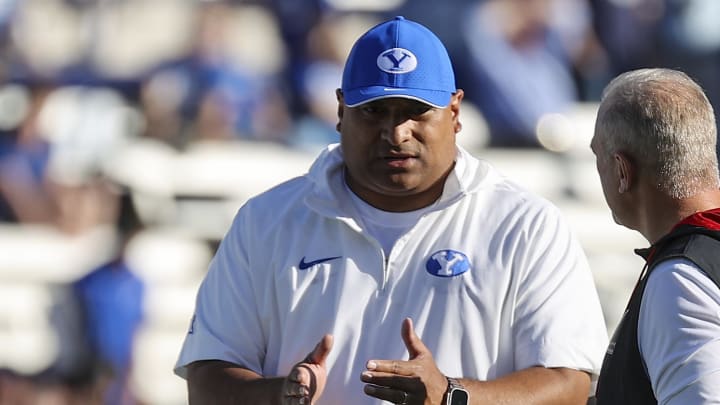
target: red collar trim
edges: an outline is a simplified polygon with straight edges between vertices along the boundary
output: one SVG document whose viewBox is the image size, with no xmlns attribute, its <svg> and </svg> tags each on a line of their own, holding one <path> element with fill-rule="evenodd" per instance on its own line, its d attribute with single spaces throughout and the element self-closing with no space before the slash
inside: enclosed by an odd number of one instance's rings
<svg viewBox="0 0 720 405">
<path fill-rule="evenodd" d="M 697 226 L 712 230 L 720 231 L 720 208 L 710 210 L 696 213 L 689 216 L 684 219 L 675 225 L 674 229 L 682 225 L 688 225 Z"/>
</svg>

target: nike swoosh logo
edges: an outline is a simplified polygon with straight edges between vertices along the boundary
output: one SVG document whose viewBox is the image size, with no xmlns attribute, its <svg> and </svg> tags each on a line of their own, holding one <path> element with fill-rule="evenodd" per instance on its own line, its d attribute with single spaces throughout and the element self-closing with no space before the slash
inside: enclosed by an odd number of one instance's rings
<svg viewBox="0 0 720 405">
<path fill-rule="evenodd" d="M 319 264 L 342 257 L 343 256 L 334 256 L 336 257 L 331 257 L 323 258 L 309 262 L 305 262 L 305 257 L 302 258 L 298 266 L 300 270 L 305 270 L 315 265 Z"/>
</svg>

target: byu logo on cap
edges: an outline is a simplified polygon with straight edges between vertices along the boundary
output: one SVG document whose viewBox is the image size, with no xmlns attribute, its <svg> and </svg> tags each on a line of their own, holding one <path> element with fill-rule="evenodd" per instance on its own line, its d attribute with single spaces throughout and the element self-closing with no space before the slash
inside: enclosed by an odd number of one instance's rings
<svg viewBox="0 0 720 405">
<path fill-rule="evenodd" d="M 416 69 L 417 65 L 417 59 L 411 51 L 403 48 L 393 48 L 385 51 L 380 54 L 377 59 L 377 66 L 384 72 L 396 74 L 408 73 Z"/>
</svg>

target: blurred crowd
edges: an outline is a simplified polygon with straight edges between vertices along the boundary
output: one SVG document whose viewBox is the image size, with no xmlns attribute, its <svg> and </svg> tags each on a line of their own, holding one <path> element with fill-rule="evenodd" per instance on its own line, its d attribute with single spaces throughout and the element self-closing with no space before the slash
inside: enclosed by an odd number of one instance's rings
<svg viewBox="0 0 720 405">
<path fill-rule="evenodd" d="M 354 38 L 373 24 L 398 13 L 425 23 L 444 40 L 455 63 L 458 87 L 466 90 L 467 105 L 476 107 L 487 126 L 484 147 L 540 147 L 536 129 L 543 115 L 565 112 L 577 102 L 598 101 L 600 89 L 617 73 L 642 66 L 667 66 L 684 70 L 702 83 L 713 102 L 720 98 L 720 29 L 713 18 L 720 14 L 720 4 L 711 0 L 456 0 L 441 4 L 427 0 L 402 1 L 317 0 L 215 1 L 164 0 L 1 0 L 0 5 L 0 174 L 0 221 L 45 221 L 55 217 L 64 227 L 81 227 L 84 220 L 72 211 L 85 211 L 104 186 L 97 182 L 108 156 L 121 144 L 139 138 L 156 140 L 179 150 L 198 140 L 254 140 L 278 143 L 293 148 L 316 150 L 337 139 L 334 89 L 339 85 L 344 59 Z"/>
<path fill-rule="evenodd" d="M 150 141 L 181 152 L 197 142 L 258 141 L 311 152 L 338 140 L 335 129 L 337 108 L 334 90 L 339 87 L 344 60 L 353 41 L 370 26 L 396 14 L 430 26 L 445 43 L 456 67 L 457 86 L 465 90 L 467 106 L 477 111 L 485 124 L 482 148 L 543 148 L 537 134 L 538 123 L 548 114 L 562 114 L 578 103 L 599 101 L 601 88 L 617 73 L 644 66 L 680 68 L 699 81 L 715 106 L 720 100 L 720 2 L 713 0 L 409 0 L 262 0 L 255 1 L 129 0 L 0 0 L 0 224 L 46 224 L 73 235 L 101 223 L 117 227 L 124 241 L 142 225 L 128 211 L 128 186 L 108 177 L 107 166 L 116 151 L 133 142 Z M 71 381 L 84 388 L 55 395 L 56 403 L 138 403 L 125 388 L 131 336 L 141 317 L 139 311 L 143 287 L 123 262 L 121 242 L 116 257 L 70 285 L 68 292 L 79 308 L 71 323 L 83 332 L 80 358 L 93 360 L 70 372 L 56 365 L 37 378 Z M 0 371 L 0 404 L 32 404 L 30 383 L 9 369 Z M 121 328 L 108 335 L 106 317 L 122 317 Z M 115 290 L 115 302 L 102 295 Z"/>
</svg>

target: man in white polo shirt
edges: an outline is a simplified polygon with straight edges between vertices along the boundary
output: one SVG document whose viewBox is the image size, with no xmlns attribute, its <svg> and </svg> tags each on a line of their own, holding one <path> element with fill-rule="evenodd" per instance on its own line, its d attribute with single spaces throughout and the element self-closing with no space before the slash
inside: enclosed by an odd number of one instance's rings
<svg viewBox="0 0 720 405">
<path fill-rule="evenodd" d="M 279 185 L 249 200 L 240 210 L 221 245 L 198 294 L 195 314 L 175 371 L 187 379 L 191 404 L 379 404 L 387 402 L 402 404 L 585 404 L 607 342 L 606 329 L 588 265 L 579 245 L 554 205 L 515 186 L 489 165 L 455 145 L 463 91 L 455 87 L 452 65 L 442 42 L 426 27 L 398 16 L 369 30 L 357 40 L 348 58 L 341 89 L 337 90 L 340 143 L 324 150 L 306 174 Z"/>
</svg>

